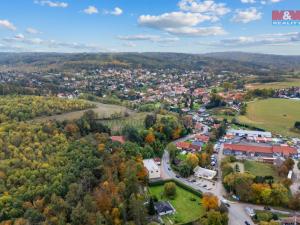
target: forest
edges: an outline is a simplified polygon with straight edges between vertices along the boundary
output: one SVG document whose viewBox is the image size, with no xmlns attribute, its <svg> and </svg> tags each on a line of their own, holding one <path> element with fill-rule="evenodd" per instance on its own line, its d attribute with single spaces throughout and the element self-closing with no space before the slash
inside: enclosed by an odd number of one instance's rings
<svg viewBox="0 0 300 225">
<path fill-rule="evenodd" d="M 1 224 L 93 224 L 121 224 L 125 221 L 135 224 L 144 224 L 146 211 L 142 201 L 145 197 L 141 191 L 147 182 L 147 173 L 142 163 L 141 157 L 126 156 L 120 144 L 111 142 L 108 135 L 109 129 L 95 121 L 96 116 L 92 111 L 88 111 L 84 116 L 73 123 L 67 122 L 51 122 L 44 124 L 21 122 L 14 122 L 1 127 L 0 142 L 2 151 L 0 157 L 0 218 Z"/>
<path fill-rule="evenodd" d="M 34 96 L 22 96 L 12 95 L 10 96 L 0 96 L 0 123 L 1 123 L 13 120 L 16 121 L 25 121 L 36 117 L 43 116 L 49 116 L 63 113 L 71 111 L 80 110 L 86 109 L 95 107 L 94 105 L 83 100 L 72 100 L 54 97 Z"/>
</svg>

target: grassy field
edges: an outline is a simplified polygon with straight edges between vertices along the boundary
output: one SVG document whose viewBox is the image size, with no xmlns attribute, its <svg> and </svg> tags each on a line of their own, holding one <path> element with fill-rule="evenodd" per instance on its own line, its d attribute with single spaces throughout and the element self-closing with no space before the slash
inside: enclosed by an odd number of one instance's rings
<svg viewBox="0 0 300 225">
<path fill-rule="evenodd" d="M 145 118 L 148 113 L 144 113 L 144 112 L 142 113 L 134 113 L 128 117 L 121 118 L 119 119 L 107 120 L 103 120 L 102 123 L 108 126 L 112 131 L 114 133 L 121 131 L 124 126 L 126 125 L 130 125 L 140 129 L 144 128 L 144 122 Z"/>
<path fill-rule="evenodd" d="M 242 123 L 258 127 L 272 132 L 275 134 L 280 134 L 286 136 L 296 136 L 300 137 L 300 134 L 295 132 L 291 131 L 296 121 L 300 121 L 300 101 L 287 99 L 268 99 L 264 100 L 259 100 L 252 102 L 248 103 L 247 112 L 246 116 L 239 116 L 238 119 L 240 123 Z"/>
<path fill-rule="evenodd" d="M 273 176 L 275 180 L 278 180 L 279 178 L 275 169 L 273 166 L 274 165 L 259 162 L 251 161 L 245 161 L 244 166 L 245 171 L 247 171 L 252 174 L 256 176 Z"/>
<path fill-rule="evenodd" d="M 170 220 L 174 223 L 176 224 L 180 224 L 190 222 L 195 220 L 203 215 L 205 211 L 200 202 L 200 201 L 199 197 L 184 189 L 178 186 L 176 190 L 177 192 L 176 198 L 173 200 L 166 199 L 163 195 L 163 191 L 164 189 L 163 185 L 159 186 L 149 187 L 150 193 L 151 195 L 155 195 L 159 200 L 165 200 L 170 201 L 170 202 L 176 210 L 176 213 L 173 215 L 164 217 L 164 221 L 168 224 L 172 224 Z M 191 201 L 192 198 L 196 199 L 196 201 Z"/>
<path fill-rule="evenodd" d="M 226 119 L 229 121 L 230 121 L 234 118 L 236 113 L 237 113 L 236 111 L 230 108 L 226 107 L 217 107 L 219 108 L 215 108 L 207 111 L 210 113 L 217 119 L 221 120 Z"/>
<path fill-rule="evenodd" d="M 300 86 L 300 79 L 290 79 L 290 80 L 282 82 L 263 83 L 255 83 L 247 85 L 246 86 L 247 89 L 278 89 L 287 88 L 295 86 Z"/>
<path fill-rule="evenodd" d="M 129 112 L 129 114 L 132 113 L 128 109 L 122 106 L 106 104 L 91 102 L 96 105 L 96 107 L 91 109 L 92 110 L 97 113 L 99 118 L 109 118 L 112 114 L 117 113 L 124 115 L 125 112 Z M 43 122 L 51 120 L 63 121 L 64 120 L 72 120 L 80 118 L 87 110 L 79 110 L 81 111 L 77 111 L 65 113 L 58 115 L 42 117 L 37 117 L 39 118 L 34 119 L 34 121 L 41 122 Z"/>
</svg>

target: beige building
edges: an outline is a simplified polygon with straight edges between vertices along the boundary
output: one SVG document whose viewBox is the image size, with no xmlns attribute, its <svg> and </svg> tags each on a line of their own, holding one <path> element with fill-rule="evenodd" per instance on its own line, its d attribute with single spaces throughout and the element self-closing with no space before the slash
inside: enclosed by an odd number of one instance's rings
<svg viewBox="0 0 300 225">
<path fill-rule="evenodd" d="M 153 179 L 157 179 L 161 177 L 161 173 L 160 166 L 158 166 L 156 162 L 152 159 L 146 159 L 142 161 L 144 162 L 143 163 L 145 167 L 148 171 L 149 178 L 150 180 Z"/>
</svg>

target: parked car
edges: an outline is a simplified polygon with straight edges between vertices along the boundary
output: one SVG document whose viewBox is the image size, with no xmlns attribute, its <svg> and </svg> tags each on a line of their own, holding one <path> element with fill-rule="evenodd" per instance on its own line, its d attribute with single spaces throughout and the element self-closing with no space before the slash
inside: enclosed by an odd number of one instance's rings
<svg viewBox="0 0 300 225">
<path fill-rule="evenodd" d="M 245 221 L 245 223 L 246 225 L 250 225 L 251 224 L 247 221 Z"/>
<path fill-rule="evenodd" d="M 264 210 L 266 210 L 270 211 L 272 209 L 268 206 L 264 206 Z"/>
</svg>

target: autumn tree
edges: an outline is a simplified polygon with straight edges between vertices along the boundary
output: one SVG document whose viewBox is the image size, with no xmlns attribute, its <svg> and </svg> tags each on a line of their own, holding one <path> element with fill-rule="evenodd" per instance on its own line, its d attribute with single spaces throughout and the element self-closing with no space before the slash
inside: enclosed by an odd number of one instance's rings
<svg viewBox="0 0 300 225">
<path fill-rule="evenodd" d="M 187 164 L 191 166 L 192 168 L 196 168 L 194 167 L 198 166 L 199 162 L 199 160 L 196 154 L 191 153 L 190 152 L 187 156 L 186 160 Z"/>
<path fill-rule="evenodd" d="M 149 144 L 151 144 L 155 141 L 155 137 L 152 130 L 150 130 L 146 136 L 145 138 L 145 142 Z"/>
<path fill-rule="evenodd" d="M 208 211 L 212 209 L 217 209 L 218 207 L 218 200 L 217 196 L 216 196 L 212 194 L 204 194 L 202 199 L 202 203 L 206 210 Z"/>
</svg>

